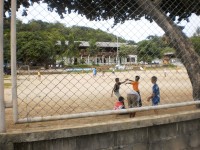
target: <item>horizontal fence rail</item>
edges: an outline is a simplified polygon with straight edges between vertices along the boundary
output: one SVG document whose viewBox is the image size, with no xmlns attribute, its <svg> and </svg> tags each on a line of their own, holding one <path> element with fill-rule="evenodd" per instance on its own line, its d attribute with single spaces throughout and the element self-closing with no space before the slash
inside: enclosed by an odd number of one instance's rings
<svg viewBox="0 0 200 150">
<path fill-rule="evenodd" d="M 66 119 L 77 118 L 90 117 L 106 115 L 120 114 L 124 114 L 136 112 L 152 110 L 156 110 L 170 108 L 174 108 L 186 106 L 195 105 L 199 105 L 200 103 L 199 99 L 198 101 L 189 102 L 185 102 L 173 104 L 168 104 L 156 106 L 149 106 L 134 108 L 125 109 L 117 110 L 109 110 L 94 112 L 88 112 L 76 114 L 66 115 L 53 116 L 39 117 L 27 118 L 19 119 L 17 123 L 35 122 L 47 121 L 58 120 Z"/>
</svg>

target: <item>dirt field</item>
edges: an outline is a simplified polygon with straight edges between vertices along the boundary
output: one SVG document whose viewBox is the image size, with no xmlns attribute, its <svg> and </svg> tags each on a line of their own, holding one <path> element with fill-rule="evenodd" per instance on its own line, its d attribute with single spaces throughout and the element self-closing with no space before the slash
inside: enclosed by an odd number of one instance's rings
<svg viewBox="0 0 200 150">
<path fill-rule="evenodd" d="M 101 110 L 112 110 L 116 98 L 111 96 L 111 92 L 115 82 L 114 79 L 119 76 L 121 82 L 128 78 L 134 80 L 135 75 L 139 75 L 141 77 L 140 82 L 140 90 L 143 102 L 143 106 L 149 106 L 152 104 L 146 101 L 147 97 L 151 94 L 151 89 L 152 85 L 150 78 L 154 75 L 158 77 L 158 84 L 160 88 L 161 98 L 161 104 L 165 104 L 189 101 L 192 101 L 192 88 L 185 69 L 181 67 L 179 70 L 167 69 L 166 77 L 162 69 L 142 71 L 129 71 L 117 72 L 113 74 L 107 71 L 103 77 L 101 72 L 98 72 L 96 77 L 93 77 L 92 73 L 84 73 L 76 74 L 78 73 L 47 75 L 43 75 L 40 81 L 36 75 L 25 76 L 18 76 L 18 93 L 19 117 L 22 118 L 30 117 L 68 114 L 72 114 L 82 112 L 91 112 Z M 69 119 L 57 121 L 53 121 L 34 123 L 27 123 L 14 125 L 12 119 L 12 108 L 6 108 L 6 125 L 8 131 L 25 130 L 37 130 L 45 128 L 52 128 L 60 126 L 63 127 L 71 127 L 77 125 L 89 123 L 96 123 L 104 121 L 108 121 L 118 119 L 129 119 L 128 115 L 112 115 L 93 117 L 74 119 Z M 196 109 L 195 106 L 190 106 L 182 108 L 160 110 L 158 114 L 172 113 L 176 111 L 179 111 Z M 120 90 L 121 95 L 126 98 L 126 94 L 127 90 L 133 88 L 129 85 L 122 84 Z M 5 99 L 7 103 L 11 102 L 11 89 L 5 89 Z M 155 115 L 153 111 L 145 111 L 143 112 L 138 112 L 136 117 L 140 117 L 148 115 Z"/>
</svg>

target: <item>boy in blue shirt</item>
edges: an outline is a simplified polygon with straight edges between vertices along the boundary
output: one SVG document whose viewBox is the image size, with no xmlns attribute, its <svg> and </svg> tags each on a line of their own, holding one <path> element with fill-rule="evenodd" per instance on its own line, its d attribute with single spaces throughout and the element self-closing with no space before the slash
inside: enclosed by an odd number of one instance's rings
<svg viewBox="0 0 200 150">
<path fill-rule="evenodd" d="M 151 82 L 153 83 L 152 91 L 152 95 L 147 98 L 148 103 L 149 102 L 151 98 L 152 102 L 152 106 L 155 106 L 159 104 L 160 102 L 160 91 L 158 86 L 156 82 L 157 82 L 157 78 L 158 77 L 154 76 L 151 78 Z M 153 111 L 157 114 L 158 113 L 157 110 L 155 110 Z"/>
<path fill-rule="evenodd" d="M 96 68 L 93 68 L 93 76 L 94 78 L 97 74 L 97 72 Z"/>
</svg>

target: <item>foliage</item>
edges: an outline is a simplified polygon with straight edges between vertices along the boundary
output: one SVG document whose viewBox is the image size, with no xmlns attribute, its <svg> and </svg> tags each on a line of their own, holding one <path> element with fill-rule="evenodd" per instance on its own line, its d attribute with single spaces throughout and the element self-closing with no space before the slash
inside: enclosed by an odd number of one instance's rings
<svg viewBox="0 0 200 150">
<path fill-rule="evenodd" d="M 23 62 L 25 64 L 38 64 L 42 65 L 53 64 L 55 65 L 57 59 L 63 60 L 64 57 L 70 57 L 70 61 L 72 62 L 72 57 L 79 55 L 78 48 L 79 42 L 73 42 L 76 41 L 87 41 L 91 44 L 90 49 L 90 53 L 93 55 L 97 53 L 98 49 L 94 43 L 96 40 L 101 41 L 107 40 L 109 42 L 116 40 L 116 36 L 105 32 L 100 30 L 101 29 L 96 30 L 91 28 L 74 26 L 72 27 L 66 27 L 62 24 L 57 22 L 55 23 L 50 23 L 44 22 L 40 20 L 32 20 L 27 23 L 23 23 L 19 20 L 17 20 L 17 61 Z M 4 59 L 6 63 L 10 63 L 10 19 L 5 19 L 4 32 Z M 120 41 L 125 41 L 125 40 L 119 37 Z M 64 42 L 69 41 L 68 45 Z M 61 41 L 60 45 L 59 46 L 58 41 Z"/>
<path fill-rule="evenodd" d="M 112 0 L 106 1 L 108 0 L 99 1 L 89 0 L 85 1 L 81 0 L 72 1 L 66 0 L 66 1 L 44 0 L 18 0 L 17 3 L 17 9 L 19 9 L 21 5 L 25 8 L 22 15 L 27 15 L 27 9 L 25 9 L 29 7 L 34 3 L 46 3 L 48 6 L 48 10 L 57 12 L 60 16 L 62 18 L 64 17 L 63 14 L 74 12 L 86 16 L 87 19 L 92 20 L 107 20 L 111 18 L 114 18 L 114 25 L 118 23 L 123 23 L 127 20 L 138 20 L 142 17 L 144 17 L 149 20 L 153 22 L 152 17 L 147 14 L 143 11 L 143 8 L 139 7 L 138 2 L 138 0 L 121 0 L 115 1 L 117 0 Z M 189 21 L 188 18 L 194 13 L 198 15 L 200 15 L 200 1 L 198 0 L 189 0 L 185 1 L 175 0 L 153 0 L 153 2 L 156 6 L 160 8 L 160 10 L 166 14 L 174 21 L 178 18 L 178 21 L 184 20 Z M 11 0 L 4 0 L 4 5 L 5 13 L 6 13 L 10 14 L 11 10 Z"/>
<path fill-rule="evenodd" d="M 167 46 L 168 47 L 164 47 L 161 52 L 162 57 L 165 53 L 169 53 L 170 52 L 175 53 L 175 49 Z"/>
<path fill-rule="evenodd" d="M 3 46 L 4 50 L 4 54 L 3 52 L 4 56 L 4 63 L 10 63 L 10 19 L 9 18 L 5 18 L 4 21 L 4 46 L 3 44 L 4 48 Z"/>
<path fill-rule="evenodd" d="M 115 42 L 116 40 L 116 36 L 112 34 L 109 34 L 99 29 L 96 30 L 92 28 L 80 26 L 71 26 L 73 27 L 69 28 L 71 33 L 74 33 L 72 34 L 76 35 L 76 40 L 79 41 L 86 41 L 87 38 L 87 41 L 94 40 L 94 41 L 103 42 Z M 119 40 L 124 42 L 125 40 L 121 38 L 121 39 Z"/>
<path fill-rule="evenodd" d="M 122 57 L 128 57 L 126 56 L 133 54 L 131 55 L 136 55 L 137 54 L 136 47 L 133 45 L 121 45 L 119 51 L 119 56 Z"/>
<path fill-rule="evenodd" d="M 137 48 L 138 60 L 141 61 L 146 62 L 150 62 L 154 59 L 156 58 L 160 58 L 163 57 L 164 53 L 167 52 L 172 52 L 173 50 L 173 48 L 167 47 L 169 46 L 165 44 L 162 40 L 162 38 L 155 36 L 149 36 L 148 35 L 147 40 L 144 40 L 138 43 Z"/>
<path fill-rule="evenodd" d="M 44 64 L 44 65 L 48 64 L 50 60 L 49 60 L 52 55 L 53 44 L 49 38 L 48 39 L 48 34 L 50 33 L 44 32 L 19 32 L 17 35 L 17 44 L 18 42 L 17 51 L 17 56 L 18 60 L 30 65 L 31 64 L 36 64 L 34 63 L 40 64 Z"/>
<path fill-rule="evenodd" d="M 195 36 L 191 38 L 191 40 L 195 50 L 198 54 L 200 57 L 200 36 Z"/>
<path fill-rule="evenodd" d="M 127 1 L 120 0 L 118 1 L 114 0 L 106 1 L 91 1 L 93 0 L 85 1 L 80 0 L 72 1 L 62 1 L 62 5 L 60 5 L 60 1 L 42 0 L 18 0 L 17 7 L 24 6 L 22 7 L 27 8 L 34 3 L 38 3 L 43 2 L 47 4 L 49 11 L 56 11 L 62 18 L 65 13 L 77 12 L 78 14 L 85 15 L 87 19 L 92 20 L 105 20 L 109 19 L 114 18 L 114 26 L 118 23 L 123 23 L 127 20 L 131 20 L 133 19 L 138 20 L 142 17 L 144 17 L 150 21 L 153 21 L 151 16 L 150 16 L 139 6 L 137 2 L 139 0 Z M 28 25 L 21 23 L 23 22 L 18 21 L 18 25 L 19 31 L 30 31 L 34 32 L 43 30 L 44 31 L 53 31 L 58 33 L 56 37 L 60 36 L 66 39 L 66 35 L 73 34 L 77 36 L 73 38 L 77 41 L 85 40 L 87 41 L 91 40 L 102 41 L 116 41 L 115 38 L 117 37 L 107 34 L 100 30 L 96 30 L 86 27 L 80 27 L 74 26 L 69 29 L 58 23 L 52 24 L 40 21 L 31 20 Z M 154 0 L 155 5 L 160 8 L 160 10 L 168 16 L 174 21 L 177 20 L 179 21 L 184 20 L 189 21 L 188 19 L 191 15 L 193 13 L 200 15 L 200 1 L 196 0 L 191 3 L 191 0 L 186 1 L 174 0 Z M 140 59 L 146 59 L 149 61 L 156 57 L 161 57 L 164 51 L 173 51 L 172 48 L 163 47 L 163 44 L 159 45 L 159 41 L 155 42 L 156 38 L 151 39 L 151 35 L 148 39 L 150 41 L 142 41 L 139 45 L 138 52 Z M 77 52 L 68 50 L 74 48 L 71 43 L 67 51 L 61 51 L 63 55 L 68 55 L 77 54 Z M 5 13 L 10 12 L 11 5 L 10 1 L 4 0 L 4 5 Z M 22 15 L 27 15 L 27 11 L 25 8 Z M 147 56 L 144 52 L 146 51 L 148 55 L 152 54 L 152 57 Z M 120 54 L 124 56 L 125 51 Z M 56 53 L 59 53 L 59 47 Z M 144 44 L 147 43 L 146 47 Z M 59 31 L 56 29 L 58 27 Z M 198 31 L 196 34 L 198 35 Z"/>
<path fill-rule="evenodd" d="M 97 41 L 95 40 L 90 40 L 89 43 L 90 46 L 87 48 L 87 52 L 88 52 L 90 56 L 94 56 L 97 55 L 97 54 L 99 50 L 96 44 Z"/>
<path fill-rule="evenodd" d="M 65 49 L 63 54 L 65 54 L 63 55 L 70 58 L 70 65 L 72 62 L 72 57 L 78 57 L 79 53 L 79 48 L 80 42 L 75 41 L 75 37 L 74 34 L 70 34 L 67 39 L 68 43 L 65 47 L 67 48 Z M 74 63 L 77 64 L 77 60 L 76 58 Z M 62 46 L 64 44 L 63 42 Z"/>
<path fill-rule="evenodd" d="M 200 36 L 200 27 L 197 27 L 196 31 L 193 36 Z"/>
<path fill-rule="evenodd" d="M 200 27 L 197 27 L 196 31 L 193 36 L 192 38 L 191 36 L 191 41 L 193 45 L 195 50 L 198 54 L 200 57 Z"/>
<path fill-rule="evenodd" d="M 10 34 L 6 32 L 5 34 L 4 32 L 4 62 L 6 63 L 10 63 L 10 56 L 11 58 L 10 51 Z"/>
<path fill-rule="evenodd" d="M 4 88 L 11 88 L 12 84 L 11 86 L 11 83 L 4 83 Z"/>
</svg>

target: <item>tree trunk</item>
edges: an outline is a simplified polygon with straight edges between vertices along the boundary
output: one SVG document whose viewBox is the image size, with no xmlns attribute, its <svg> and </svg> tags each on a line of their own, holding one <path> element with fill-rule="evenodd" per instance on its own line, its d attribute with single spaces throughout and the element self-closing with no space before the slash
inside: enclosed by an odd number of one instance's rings
<svg viewBox="0 0 200 150">
<path fill-rule="evenodd" d="M 155 22 L 164 30 L 174 48 L 176 49 L 176 53 L 179 54 L 179 57 L 184 65 L 186 69 L 190 79 L 193 89 L 193 99 L 196 100 L 200 100 L 200 57 L 195 51 L 191 42 L 190 41 L 178 26 L 157 7 L 156 6 L 152 1 L 148 0 L 136 0 L 138 4 L 145 12 L 147 14 L 152 17 Z"/>
</svg>

